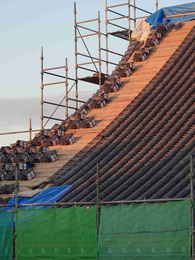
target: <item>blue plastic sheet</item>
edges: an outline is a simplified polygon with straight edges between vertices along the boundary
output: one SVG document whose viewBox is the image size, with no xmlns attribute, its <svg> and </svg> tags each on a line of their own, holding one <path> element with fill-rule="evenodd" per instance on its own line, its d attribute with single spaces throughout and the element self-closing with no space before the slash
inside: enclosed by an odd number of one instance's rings
<svg viewBox="0 0 195 260">
<path fill-rule="evenodd" d="M 157 11 L 148 17 L 146 20 L 152 27 L 156 27 L 159 24 L 168 23 L 179 22 L 183 22 L 195 19 L 195 2 L 191 2 L 191 3 L 180 5 L 169 7 L 163 8 Z"/>
<path fill-rule="evenodd" d="M 61 198 L 62 198 L 65 193 L 69 190 L 71 186 L 65 185 L 63 186 L 52 186 L 48 188 L 33 196 L 32 198 L 20 197 L 17 198 L 17 202 L 19 206 L 19 208 L 47 208 L 50 206 L 28 206 L 24 207 L 19 205 L 24 204 L 45 203 L 52 203 L 56 202 Z M 9 200 L 7 204 L 11 206 L 9 207 L 4 208 L 1 210 L 8 210 L 12 209 L 16 202 L 16 198 L 13 198 Z"/>
</svg>

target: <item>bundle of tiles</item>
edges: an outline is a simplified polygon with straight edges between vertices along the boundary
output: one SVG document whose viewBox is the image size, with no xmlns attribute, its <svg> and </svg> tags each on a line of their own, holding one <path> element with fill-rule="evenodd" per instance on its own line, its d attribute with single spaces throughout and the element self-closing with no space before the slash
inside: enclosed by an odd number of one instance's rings
<svg viewBox="0 0 195 260">
<path fill-rule="evenodd" d="M 38 147 L 31 144 L 31 142 L 21 141 L 20 140 L 10 146 L 2 147 L 0 149 L 0 179 L 1 181 L 8 180 L 29 180 L 35 177 L 35 173 L 33 169 L 35 163 L 56 161 L 57 159 L 57 154 L 55 150 L 50 150 L 45 146 Z"/>
<path fill-rule="evenodd" d="M 180 29 L 182 25 L 182 23 L 175 23 L 169 24 L 169 23 L 167 24 L 162 24 L 158 25 L 155 29 L 152 30 L 149 36 L 145 42 L 143 47 L 141 47 L 138 51 L 137 50 L 133 56 L 133 60 L 134 62 L 138 62 L 146 60 L 153 50 L 155 50 L 156 45 L 158 45 L 165 35 L 169 32 L 174 28 L 176 29 Z"/>
<path fill-rule="evenodd" d="M 16 184 L 0 184 L 0 194 L 11 194 L 15 193 L 18 189 L 18 185 Z M 1 202 L 0 200 L 0 203 L 3 203 L 4 202 L 3 198 Z M 5 202 L 6 204 L 6 201 Z"/>
</svg>

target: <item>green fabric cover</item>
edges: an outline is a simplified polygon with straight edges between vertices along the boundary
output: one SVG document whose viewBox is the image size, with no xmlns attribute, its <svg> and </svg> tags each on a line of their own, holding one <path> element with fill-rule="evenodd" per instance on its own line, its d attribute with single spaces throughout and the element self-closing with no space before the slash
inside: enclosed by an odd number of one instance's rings
<svg viewBox="0 0 195 260">
<path fill-rule="evenodd" d="M 101 220 L 98 245 L 98 258 L 101 260 L 127 260 L 158 260 L 162 259 L 171 260 L 185 260 L 190 259 L 191 251 L 191 205 L 189 201 L 177 201 L 179 202 L 154 203 L 113 206 L 105 206 L 101 208 Z"/>
<path fill-rule="evenodd" d="M 61 260 L 68 259 L 72 260 L 81 259 L 96 259 L 97 251 L 96 219 L 96 208 L 94 207 L 89 208 L 81 207 L 73 207 L 69 208 L 60 208 L 56 209 L 52 208 L 44 209 L 19 210 L 17 216 L 16 235 L 17 233 L 16 244 L 16 260 L 23 260 L 34 259 L 39 260 L 43 259 L 48 260 Z"/>
<path fill-rule="evenodd" d="M 1 210 L 0 212 L 0 259 L 3 260 L 12 260 L 13 250 L 13 217 L 12 212 L 6 211 L 2 212 Z"/>
</svg>

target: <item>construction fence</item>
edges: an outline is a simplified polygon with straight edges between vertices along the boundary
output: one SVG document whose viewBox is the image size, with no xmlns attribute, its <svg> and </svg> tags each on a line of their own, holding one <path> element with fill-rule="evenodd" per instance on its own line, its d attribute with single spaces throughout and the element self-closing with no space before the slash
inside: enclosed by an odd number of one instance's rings
<svg viewBox="0 0 195 260">
<path fill-rule="evenodd" d="M 192 203 L 188 200 L 180 201 L 157 203 L 140 203 L 128 205 L 106 205 L 98 207 L 94 206 L 78 206 L 62 208 L 42 208 L 18 209 L 10 211 L 0 211 L 0 260 L 23 260 L 34 259 L 39 260 L 43 259 L 52 260 L 96 259 L 107 260 L 124 259 L 141 260 L 147 259 L 184 260 L 191 259 L 192 229 Z"/>
</svg>

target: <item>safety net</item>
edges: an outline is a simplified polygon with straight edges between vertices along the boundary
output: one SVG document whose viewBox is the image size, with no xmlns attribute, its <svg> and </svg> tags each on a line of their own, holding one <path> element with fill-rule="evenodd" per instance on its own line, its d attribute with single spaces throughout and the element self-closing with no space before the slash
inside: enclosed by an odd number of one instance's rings
<svg viewBox="0 0 195 260">
<path fill-rule="evenodd" d="M 3 211 L 5 212 L 0 211 L 0 259 L 5 260 L 12 260 L 13 252 L 13 236 L 14 232 L 13 227 L 13 213 L 8 211 Z"/>
<path fill-rule="evenodd" d="M 105 206 L 101 208 L 101 220 L 98 244 L 98 253 L 99 259 L 104 260 L 126 259 L 137 260 L 147 259 L 158 260 L 162 259 L 171 260 L 185 260 L 190 259 L 191 237 L 191 205 L 189 201 L 177 201 L 179 202 L 154 203 L 126 205 L 113 206 L 107 207 Z"/>
<path fill-rule="evenodd" d="M 23 260 L 34 259 L 38 260 L 42 259 L 53 260 L 72 259 L 70 260 L 79 259 L 96 259 L 97 251 L 96 219 L 96 208 L 92 207 L 88 208 L 84 207 L 73 207 L 69 208 L 59 208 L 37 209 L 30 209 L 26 210 L 22 209 L 18 210 L 16 225 L 16 260 Z"/>
</svg>

